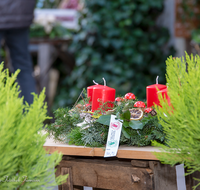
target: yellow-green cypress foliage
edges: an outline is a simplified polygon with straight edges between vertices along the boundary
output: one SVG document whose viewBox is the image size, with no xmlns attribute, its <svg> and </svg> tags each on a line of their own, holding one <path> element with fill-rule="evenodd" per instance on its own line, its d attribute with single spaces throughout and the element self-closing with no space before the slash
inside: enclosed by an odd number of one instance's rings
<svg viewBox="0 0 200 190">
<path fill-rule="evenodd" d="M 46 118 L 46 110 L 47 106 L 43 103 L 45 98 L 44 91 L 38 96 L 34 94 L 34 101 L 32 105 L 23 105 L 23 98 L 19 98 L 19 87 L 15 82 L 18 71 L 10 77 L 7 69 L 3 71 L 3 64 L 0 65 L 0 190 L 27 189 L 37 190 L 39 189 L 43 190 L 50 186 L 57 185 L 49 182 L 53 182 L 53 166 L 58 164 L 60 162 L 62 155 L 57 153 L 48 156 L 46 152 L 43 148 L 43 145 L 47 136 L 42 134 L 41 130 L 43 126 L 43 122 Z M 58 177 L 56 182 L 61 183 L 67 176 Z"/>
<path fill-rule="evenodd" d="M 160 123 L 163 127 L 166 134 L 167 142 L 168 146 L 159 145 L 167 152 L 163 152 L 155 155 L 159 158 L 165 163 L 172 165 L 179 163 L 184 163 L 185 166 L 189 168 L 189 173 L 193 173 L 195 171 L 200 171 L 200 58 L 197 54 L 195 57 L 193 55 L 189 56 L 186 52 L 186 58 L 177 58 L 173 59 L 172 57 L 168 58 L 166 62 L 166 76 L 168 87 L 168 93 L 172 105 L 170 107 L 167 102 L 167 101 L 160 96 L 160 100 L 162 107 L 157 107 L 156 110 L 158 114 L 158 118 Z M 158 145 L 157 142 L 153 144 Z"/>
</svg>

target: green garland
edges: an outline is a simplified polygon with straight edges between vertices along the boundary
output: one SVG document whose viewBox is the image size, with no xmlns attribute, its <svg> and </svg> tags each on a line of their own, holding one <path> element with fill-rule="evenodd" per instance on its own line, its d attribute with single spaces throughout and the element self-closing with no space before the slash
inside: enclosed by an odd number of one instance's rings
<svg viewBox="0 0 200 190">
<path fill-rule="evenodd" d="M 78 102 L 78 104 L 71 109 L 69 108 L 60 108 L 55 111 L 55 123 L 50 124 L 47 128 L 49 134 L 53 136 L 55 140 L 57 140 L 66 143 L 85 146 L 96 147 L 101 147 L 106 145 L 107 138 L 109 127 L 111 113 L 117 116 L 117 118 L 123 120 L 122 133 L 120 139 L 120 145 L 127 144 L 125 145 L 144 146 L 150 145 L 152 140 L 156 140 L 160 143 L 165 144 L 165 134 L 162 127 L 159 123 L 156 115 L 153 116 L 149 113 L 145 113 L 143 109 L 143 115 L 142 119 L 138 120 L 130 120 L 131 115 L 130 110 L 134 108 L 134 103 L 138 100 L 125 100 L 122 96 L 123 101 L 119 102 L 115 102 L 113 108 L 108 111 L 106 106 L 107 102 L 102 104 L 101 108 L 93 113 L 90 111 L 88 111 L 88 107 L 84 106 L 89 103 L 87 98 L 84 99 Z M 135 108 L 136 110 L 141 108 Z"/>
</svg>

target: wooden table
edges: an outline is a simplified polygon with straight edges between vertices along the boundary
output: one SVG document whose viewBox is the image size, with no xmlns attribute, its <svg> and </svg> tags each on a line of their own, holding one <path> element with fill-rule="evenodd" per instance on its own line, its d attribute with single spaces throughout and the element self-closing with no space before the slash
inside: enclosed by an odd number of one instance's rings
<svg viewBox="0 0 200 190">
<path fill-rule="evenodd" d="M 83 190 L 83 186 L 93 187 L 93 190 L 107 189 L 118 190 L 177 190 L 176 173 L 175 167 L 171 167 L 168 165 L 161 164 L 159 160 L 155 156 L 153 152 L 160 152 L 159 148 L 151 147 L 134 147 L 120 146 L 116 157 L 108 158 L 104 158 L 105 148 L 94 148 L 71 145 L 55 142 L 51 139 L 47 139 L 46 143 L 44 144 L 44 148 L 52 153 L 56 151 L 63 153 L 63 159 L 57 167 L 56 175 L 70 174 L 69 175 L 67 182 L 59 186 L 59 190 Z M 187 190 L 192 190 L 192 186 L 196 184 L 192 178 L 195 177 L 200 178 L 199 173 L 195 173 L 186 177 L 186 182 Z"/>
<path fill-rule="evenodd" d="M 45 92 L 46 94 L 46 100 L 48 104 L 48 108 L 52 106 L 54 97 L 56 92 L 57 85 L 59 77 L 59 72 L 56 70 L 52 68 L 52 66 L 56 59 L 60 58 L 64 64 L 63 69 L 64 67 L 69 74 L 73 69 L 75 64 L 75 62 L 74 58 L 67 50 L 68 45 L 71 43 L 72 39 L 58 38 L 53 39 L 45 38 L 31 38 L 30 41 L 30 50 L 32 54 L 37 54 L 37 68 L 35 73 L 35 77 L 37 84 L 37 90 L 39 94 L 43 89 L 45 86 L 46 90 Z"/>
</svg>

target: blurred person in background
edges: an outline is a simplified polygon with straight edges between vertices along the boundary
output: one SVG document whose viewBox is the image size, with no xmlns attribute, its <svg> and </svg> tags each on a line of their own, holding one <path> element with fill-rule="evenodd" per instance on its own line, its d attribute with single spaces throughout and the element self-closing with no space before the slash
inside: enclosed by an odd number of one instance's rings
<svg viewBox="0 0 200 190">
<path fill-rule="evenodd" d="M 21 94 L 19 95 L 24 96 L 24 100 L 30 104 L 33 102 L 33 95 L 31 95 L 32 91 L 36 93 L 36 89 L 35 82 L 33 75 L 33 67 L 29 50 L 28 51 L 29 41 L 29 27 L 32 22 L 33 18 L 33 12 L 35 7 L 36 1 L 34 0 L 0 0 L 0 49 L 1 47 L 1 43 L 4 38 L 5 43 L 8 48 L 10 53 L 11 63 L 14 70 L 20 69 L 21 70 L 19 74 L 17 79 L 20 86 Z"/>
</svg>

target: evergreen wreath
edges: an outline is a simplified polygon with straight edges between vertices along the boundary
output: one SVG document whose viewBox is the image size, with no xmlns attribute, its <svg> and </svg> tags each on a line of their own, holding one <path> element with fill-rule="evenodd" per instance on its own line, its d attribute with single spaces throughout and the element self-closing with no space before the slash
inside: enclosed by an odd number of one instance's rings
<svg viewBox="0 0 200 190">
<path fill-rule="evenodd" d="M 135 108 L 134 105 L 139 100 L 135 99 L 126 99 L 123 97 L 118 97 L 114 103 L 112 108 L 107 106 L 109 102 L 101 103 L 101 107 L 97 110 L 93 112 L 90 111 L 91 107 L 89 101 L 86 94 L 86 90 L 84 88 L 83 92 L 83 96 L 81 93 L 82 100 L 77 103 L 73 108 L 60 108 L 55 111 L 55 122 L 46 127 L 50 135 L 52 135 L 55 140 L 71 144 L 94 147 L 101 147 L 106 144 L 110 121 L 111 114 L 116 115 L 118 119 L 123 120 L 122 132 L 120 139 L 120 145 L 127 144 L 125 145 L 145 146 L 150 145 L 152 140 L 156 140 L 160 143 L 165 144 L 165 134 L 162 127 L 158 122 L 155 110 L 151 109 L 152 111 L 148 113 L 147 112 L 148 109 L 140 108 Z M 140 114 L 139 116 L 136 114 Z"/>
</svg>

